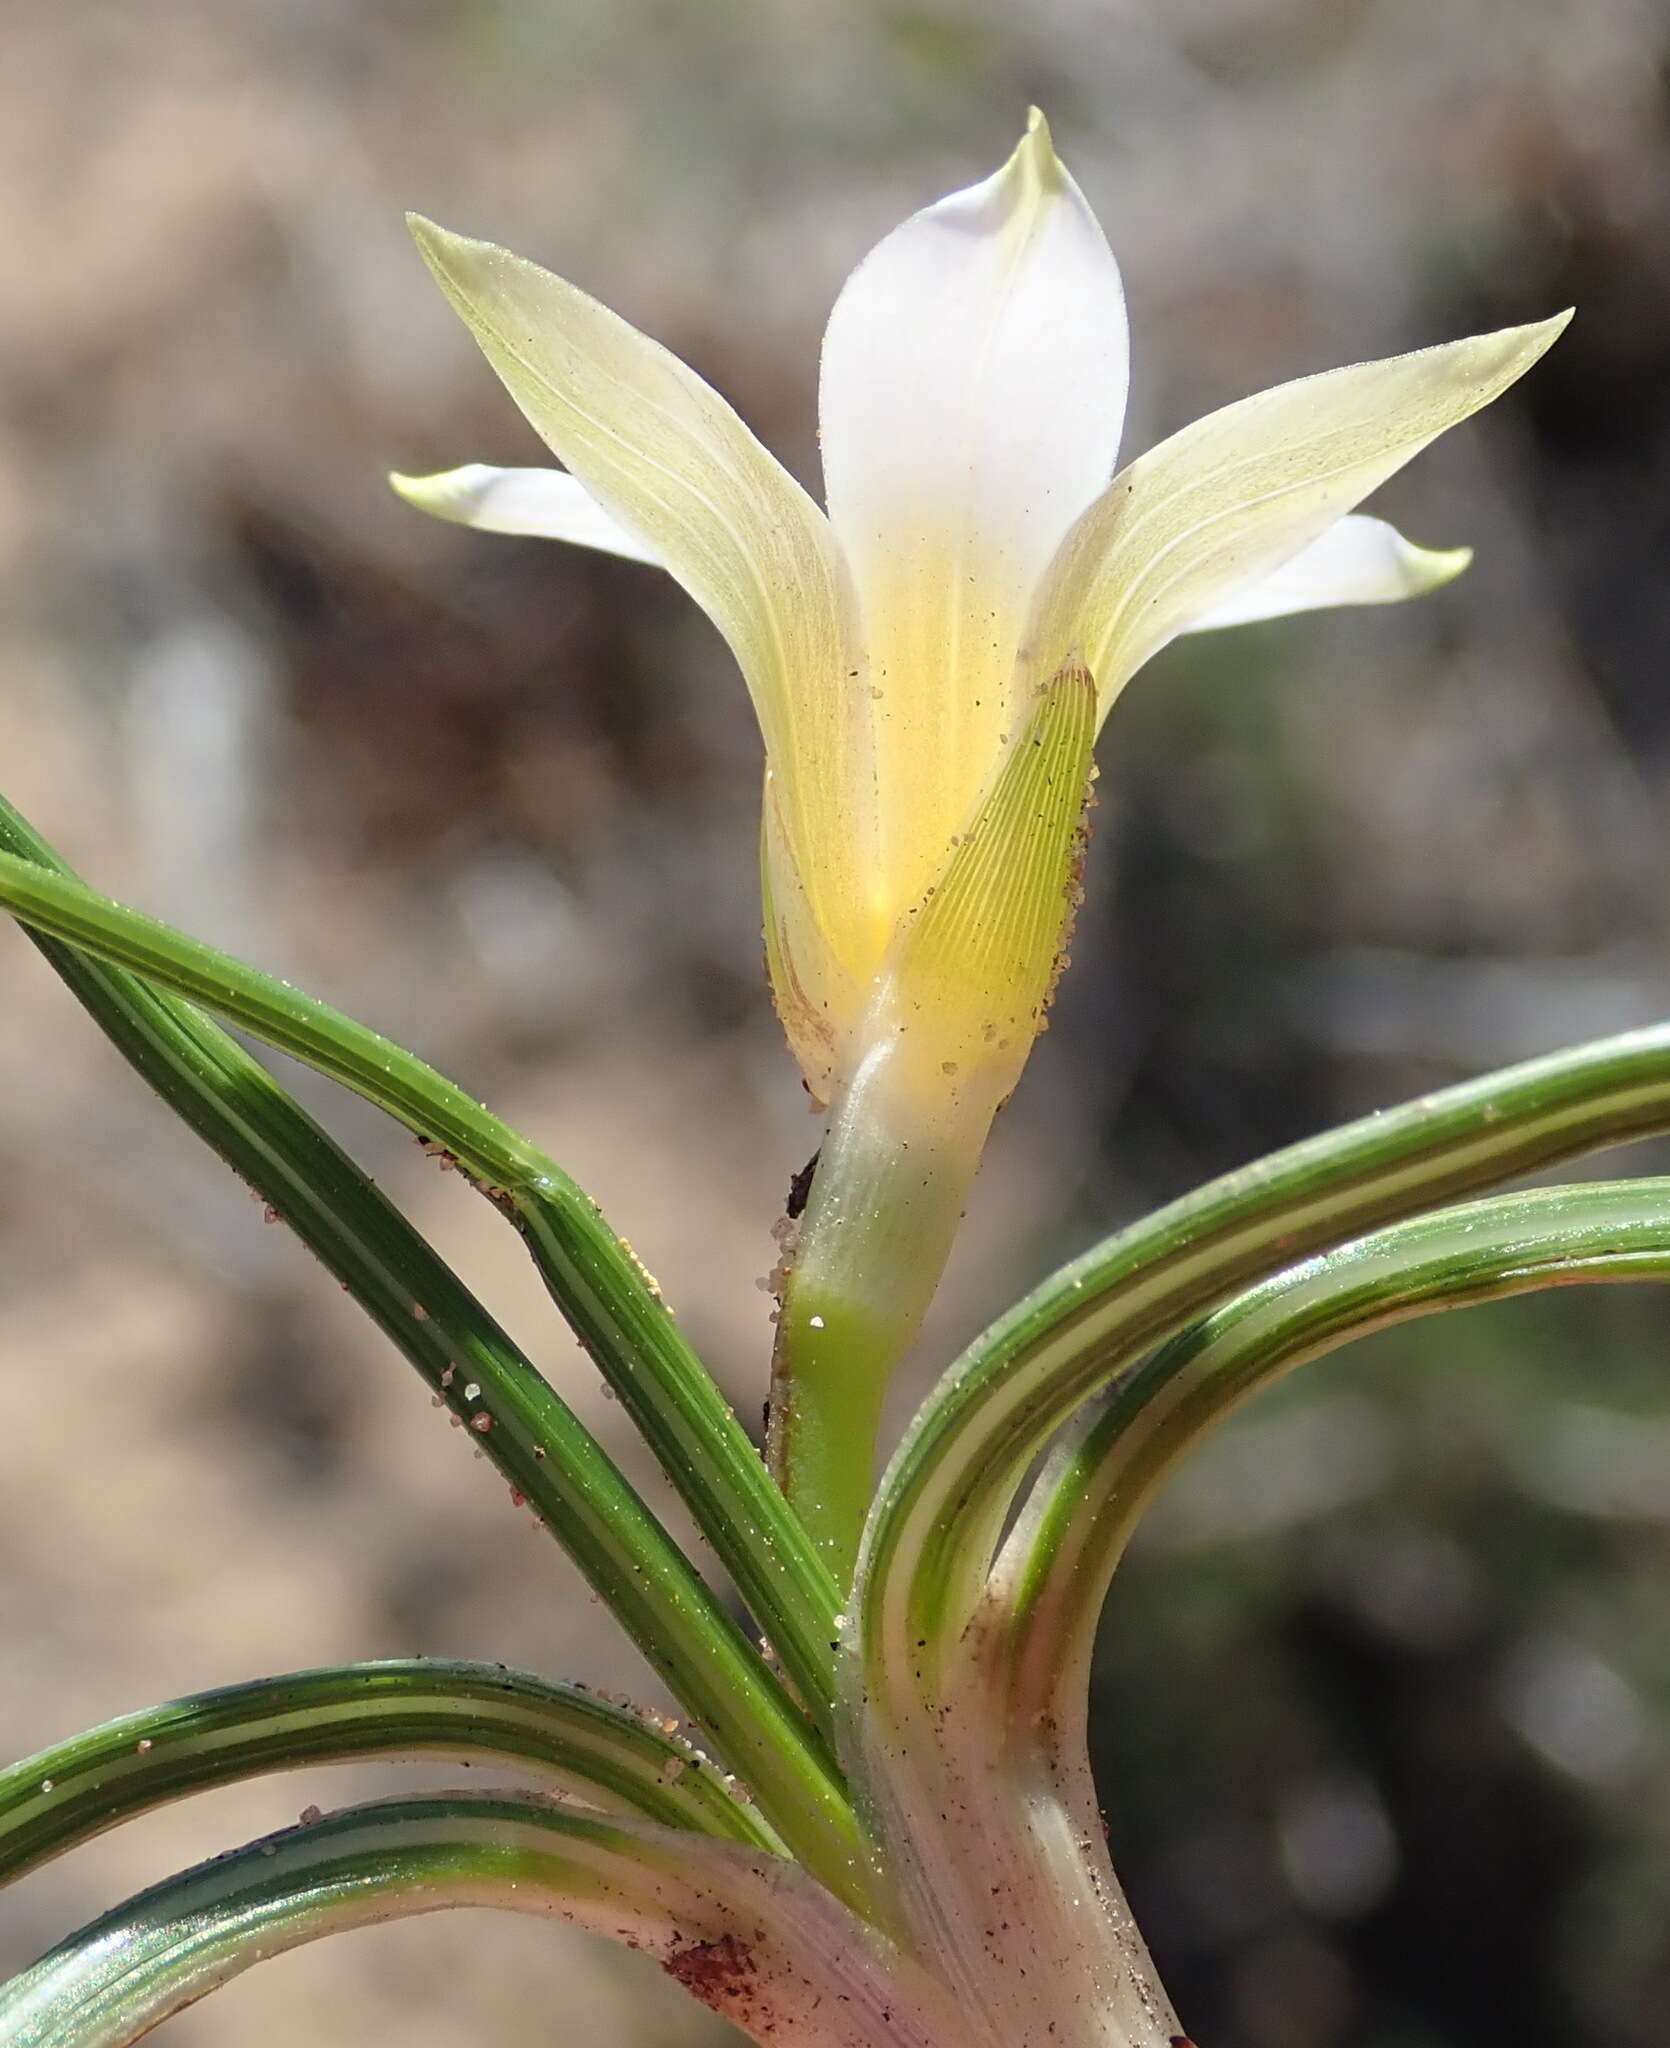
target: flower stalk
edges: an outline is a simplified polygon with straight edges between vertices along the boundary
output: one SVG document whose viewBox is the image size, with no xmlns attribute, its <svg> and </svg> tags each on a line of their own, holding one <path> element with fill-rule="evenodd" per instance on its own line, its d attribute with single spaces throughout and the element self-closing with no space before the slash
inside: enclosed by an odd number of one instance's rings
<svg viewBox="0 0 1670 2048">
<path fill-rule="evenodd" d="M 990 794 L 945 869 L 905 923 L 857 1031 L 864 1053 L 833 1107 L 782 1304 L 773 1369 L 772 1462 L 841 1583 L 849 1582 L 874 1485 L 873 1461 L 882 1404 L 893 1369 L 914 1338 L 945 1263 L 993 1119 L 1015 1082 L 1044 1019 L 1077 896 L 1096 707 L 1095 682 L 1081 663 L 1068 662 L 1050 679 L 1010 747 Z"/>
</svg>

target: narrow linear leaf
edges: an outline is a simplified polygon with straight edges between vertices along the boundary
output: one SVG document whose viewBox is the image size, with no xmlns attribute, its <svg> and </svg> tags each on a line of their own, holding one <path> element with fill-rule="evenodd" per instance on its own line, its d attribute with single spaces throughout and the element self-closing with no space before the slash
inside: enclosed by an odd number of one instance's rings
<svg viewBox="0 0 1670 2048">
<path fill-rule="evenodd" d="M 739 1772 L 787 1842 L 845 1896 L 858 1896 L 862 1881 L 850 1808 L 832 1760 L 752 1645 L 591 1434 L 457 1278 L 342 1151 L 232 1039 L 193 1010 L 118 969 L 98 965 L 49 937 L 37 942 L 84 1006 L 157 1092 L 251 1184 L 373 1316 L 518 1494 L 557 1538 L 731 1768 Z M 0 806 L 0 834 L 42 859 L 54 856 L 15 814 Z"/>
<path fill-rule="evenodd" d="M 351 1761 L 446 1758 L 519 1769 L 610 1811 L 629 1811 L 657 1823 L 776 1850 L 781 1846 L 755 1811 L 733 1799 L 716 1767 L 694 1747 L 585 1688 L 556 1685 L 497 1665 L 405 1659 L 300 1672 L 194 1695 L 127 1715 L 30 1756 L 0 1773 L 0 1884 L 130 1819 L 194 1793 L 269 1773 Z"/>
<path fill-rule="evenodd" d="M 796 2041 L 808 2048 L 956 2048 L 961 2038 L 928 1981 L 792 1864 L 743 1847 L 515 1796 L 458 1794 L 349 1808 L 258 1842 L 151 1888 L 80 1932 L 0 1990 L 0 2036 L 10 2048 L 122 2048 L 261 1960 L 331 1934 L 427 1912 L 483 1907 L 564 1920 L 648 1952 L 676 1979 L 760 2042 Z"/>
<path fill-rule="evenodd" d="M 972 1989 L 1013 1984 L 1043 1958 L 1041 1999 L 1073 1985 L 1087 1955 L 1127 1959 L 1085 1993 L 1102 2004 L 1151 1978 L 1108 1856 L 1087 1750 L 1087 1699 L 1096 1625 L 1114 1568 L 1143 1509 L 1167 1476 L 1231 1411 L 1280 1374 L 1388 1323 L 1560 1284 L 1670 1280 L 1670 1180 L 1641 1180 L 1498 1197 L 1403 1221 L 1288 1269 L 1191 1325 L 1114 1385 L 1105 1404 L 1053 1453 L 1001 1555 L 981 1605 L 964 1630 L 902 1673 L 871 1658 L 861 1774 L 908 1901 L 926 1900 L 951 1921 L 976 1920 L 984 1932 L 965 1974 Z M 1157 2044 L 1172 2040 L 1161 2002 L 1145 1996 L 1124 2019 L 1129 2039 Z M 1048 1947 L 1097 1911 L 1106 1918 L 1109 1940 Z M 942 1947 L 954 1956 L 960 1929 L 950 1926 Z M 947 1892 L 961 1886 L 961 1912 L 948 1909 Z"/>
<path fill-rule="evenodd" d="M 1118 1899 L 1087 1759 L 1088 1687 L 1096 1627 L 1113 1572 L 1141 1513 L 1165 1479 L 1227 1415 L 1276 1377 L 1390 1323 L 1556 1286 L 1670 1280 L 1670 1179 L 1538 1191 L 1449 1208 L 1383 1229 L 1290 1268 L 1189 1326 L 1112 1389 L 1106 1403 L 1056 1450 L 1004 1549 L 981 1610 L 936 1675 L 940 1698 L 957 1702 L 958 1754 L 912 1761 L 909 1736 L 934 1722 L 930 1699 L 898 1700 L 900 1722 L 879 1718 L 871 1736 L 886 1757 L 884 1775 L 925 1836 L 962 1786 L 990 1781 L 994 1770 L 1028 1789 L 1014 1811 L 1003 1865 L 1012 1884 L 1058 1882 L 1079 1896 Z"/>
<path fill-rule="evenodd" d="M 1294 1266 L 1235 1298 L 1177 1335 L 1113 1390 L 1107 1404 L 1046 1474 L 1006 1556 L 994 1597 L 1014 1634 L 1015 1683 L 1031 1705 L 1057 1707 L 1082 1692 L 1095 1627 L 1110 1578 L 1147 1503 L 1168 1476 L 1227 1416 L 1274 1379 L 1388 1324 L 1556 1286 L 1670 1280 L 1670 1179 L 1646 1179 L 1533 1191 L 1451 1207 L 1381 1230 Z"/>
<path fill-rule="evenodd" d="M 862 1568 L 865 1666 L 883 1688 L 887 1669 L 908 1670 L 919 1639 L 951 1642 L 977 1607 L 997 1535 L 1031 1461 L 1080 1404 L 1191 1320 L 1254 1280 L 1375 1226 L 1604 1146 L 1670 1129 L 1670 1025 L 1659 1025 L 1558 1053 L 1372 1115 L 1223 1176 L 1110 1238 L 1061 1270 L 977 1340 L 940 1383 L 917 1417 L 888 1470 L 871 1516 Z"/>
<path fill-rule="evenodd" d="M 474 1179 L 511 1211 L 554 1298 L 689 1508 L 768 1636 L 811 1713 L 827 1735 L 833 1710 L 833 1624 L 838 1602 L 832 1579 L 712 1377 L 682 1335 L 647 1274 L 582 1191 L 545 1156 L 411 1053 L 313 999 L 169 928 L 110 903 L 69 876 L 41 840 L 9 808 L 0 812 L 0 845 L 17 847 L 24 857 L 0 851 L 0 902 L 35 929 L 201 1003 L 351 1088 L 457 1158 Z"/>
</svg>

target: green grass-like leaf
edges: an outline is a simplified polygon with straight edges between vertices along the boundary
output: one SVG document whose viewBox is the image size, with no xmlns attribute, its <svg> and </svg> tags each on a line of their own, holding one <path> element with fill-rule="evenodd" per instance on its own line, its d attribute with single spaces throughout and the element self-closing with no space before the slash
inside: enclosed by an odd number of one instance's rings
<svg viewBox="0 0 1670 2048">
<path fill-rule="evenodd" d="M 454 1794 L 374 1803 L 326 1815 L 170 1878 L 87 1927 L 0 1989 L 0 2036 L 10 2048 L 123 2048 L 264 1958 L 349 1929 L 440 1910 L 482 1907 L 560 1919 L 642 1948 L 761 2041 L 792 2039 L 808 2048 L 954 2048 L 960 2036 L 921 1973 L 791 1864 L 754 1849 L 511 1794 Z"/>
<path fill-rule="evenodd" d="M 1078 1440 L 1065 1448 L 1040 1483 L 1038 1500 L 1007 1546 L 1001 1593 L 1026 1726 L 1030 1711 L 1083 1688 L 1098 1614 L 1112 1573 L 1146 1504 L 1166 1478 L 1228 1415 L 1277 1377 L 1391 1323 L 1557 1286 L 1670 1280 L 1670 1179 L 1645 1178 L 1501 1196 L 1444 1209 L 1372 1233 L 1281 1272 L 1183 1330 L 1124 1381 Z"/>
<path fill-rule="evenodd" d="M 0 1885 L 132 1818 L 197 1792 L 276 1772 L 352 1761 L 445 1758 L 517 1770 L 609 1811 L 627 1811 L 660 1824 L 779 1851 L 781 1846 L 753 1808 L 738 1803 L 709 1759 L 644 1718 L 581 1687 L 557 1685 L 500 1666 L 422 1659 L 356 1664 L 295 1673 L 197 1694 L 122 1717 L 30 1756 L 0 1773 Z"/>
<path fill-rule="evenodd" d="M 1059 1271 L 976 1341 L 940 1383 L 915 1420 L 883 1480 L 868 1528 L 862 1572 L 863 1651 L 872 1681 L 922 1665 L 921 1642 L 950 1644 L 978 1605 L 999 1531 L 1031 1462 L 1081 1404 L 1196 1317 L 1294 1260 L 1462 1194 L 1485 1190 L 1585 1151 L 1670 1129 L 1670 1025 L 1660 1025 L 1557 1053 L 1369 1116 L 1228 1174 L 1128 1227 Z"/>
<path fill-rule="evenodd" d="M 0 904 L 35 929 L 197 1002 L 349 1087 L 449 1153 L 513 1215 L 550 1291 L 736 1582 L 813 1715 L 828 1733 L 833 1707 L 834 1582 L 716 1383 L 684 1338 L 635 1256 L 609 1228 L 594 1203 L 547 1157 L 418 1057 L 327 1005 L 152 919 L 121 907 L 37 859 L 0 851 Z"/>
<path fill-rule="evenodd" d="M 786 1841 L 846 1897 L 862 1893 L 855 1826 L 838 1772 L 826 1748 L 746 1637 L 591 1434 L 448 1267 L 333 1141 L 239 1045 L 200 1013 L 119 967 L 91 960 L 65 938 L 46 935 L 36 943 L 100 1026 L 161 1097 L 247 1180 L 358 1299 L 567 1550 L 729 1767 L 741 1775 Z M 65 889 L 97 906 L 103 899 L 39 865 L 57 858 L 16 812 L 0 804 L 0 840 L 22 856 L 0 853 L 0 868 L 15 880 Z M 374 1035 L 352 1026 L 358 1048 Z"/>
</svg>

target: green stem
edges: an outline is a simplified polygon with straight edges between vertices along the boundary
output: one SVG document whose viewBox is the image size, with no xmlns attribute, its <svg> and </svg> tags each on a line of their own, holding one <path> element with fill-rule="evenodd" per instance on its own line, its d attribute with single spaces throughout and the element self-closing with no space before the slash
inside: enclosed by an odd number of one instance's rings
<svg viewBox="0 0 1670 2048">
<path fill-rule="evenodd" d="M 837 1108 L 821 1151 L 782 1304 L 774 1353 L 768 1455 L 786 1495 L 806 1525 L 840 1587 L 849 1587 L 875 1486 L 876 1448 L 890 1378 L 916 1336 L 939 1281 L 979 1159 L 990 1117 L 946 1134 L 916 1117 L 896 1086 L 895 1046 L 884 1041 L 865 1060 Z"/>
<path fill-rule="evenodd" d="M 39 1752 L 0 1773 L 0 1885 L 132 1818 L 189 1795 L 269 1773 L 355 1760 L 444 1758 L 523 1770 L 607 1809 L 771 1850 L 781 1847 L 753 1810 L 734 1799 L 713 1765 L 694 1748 L 583 1688 L 556 1685 L 497 1666 L 431 1660 L 406 1660 L 353 1665 L 287 1675 L 199 1694 L 122 1717 Z"/>
<path fill-rule="evenodd" d="M 22 921 L 100 959 L 150 978 L 232 1020 L 361 1094 L 421 1136 L 441 1144 L 513 1215 L 553 1296 L 719 1555 L 826 1736 L 833 1711 L 833 1621 L 838 1603 L 834 1582 L 715 1382 L 682 1335 L 643 1268 L 580 1189 L 538 1150 L 414 1055 L 326 1005 L 149 918 L 116 906 L 63 873 L 15 813 L 7 813 L 13 830 L 4 843 L 23 845 L 27 859 L 0 852 L 0 902 Z"/>
<path fill-rule="evenodd" d="M 889 1376 L 908 1343 L 853 1303 L 790 1283 L 782 1306 L 773 1358 L 768 1443 L 771 1468 L 840 1589 L 851 1584 L 863 1525 L 874 1490 L 876 1455 Z"/>
</svg>

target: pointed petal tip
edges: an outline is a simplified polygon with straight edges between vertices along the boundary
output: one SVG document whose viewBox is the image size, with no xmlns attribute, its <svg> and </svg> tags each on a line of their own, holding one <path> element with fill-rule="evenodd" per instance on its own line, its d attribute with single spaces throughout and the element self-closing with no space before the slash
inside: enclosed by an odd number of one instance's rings
<svg viewBox="0 0 1670 2048">
<path fill-rule="evenodd" d="M 1014 180 L 1016 203 L 1024 203 L 1026 198 L 1055 189 L 1066 179 L 1066 172 L 1055 150 L 1049 124 L 1041 109 L 1033 105 L 1028 111 L 1026 128 L 1022 138 L 997 176 L 1002 185 Z"/>
<path fill-rule="evenodd" d="M 428 267 L 439 279 L 446 269 L 446 255 L 449 247 L 460 239 L 432 220 L 414 211 L 407 211 L 404 217 L 411 238 Z"/>
<path fill-rule="evenodd" d="M 1417 593 L 1435 590 L 1455 580 L 1469 568 L 1475 558 L 1472 546 L 1460 546 L 1452 549 L 1428 550 L 1410 546 L 1408 560 Z"/>
<path fill-rule="evenodd" d="M 1500 348 L 1504 363 L 1515 365 L 1506 381 L 1513 382 L 1537 363 L 1561 336 L 1574 317 L 1575 307 L 1569 307 L 1545 319 L 1502 329 L 1477 338 L 1485 348 L 1494 343 Z"/>
<path fill-rule="evenodd" d="M 458 524 L 473 524 L 474 500 L 479 479 L 492 473 L 482 465 L 470 464 L 442 472 L 420 476 L 391 471 L 386 474 L 389 486 L 405 503 L 425 514 Z"/>
<path fill-rule="evenodd" d="M 448 516 L 441 509 L 442 503 L 449 502 L 465 472 L 456 470 L 425 476 L 413 475 L 390 470 L 387 474 L 387 482 L 396 495 L 417 509 L 441 516 Z"/>
<path fill-rule="evenodd" d="M 1457 578 L 1473 561 L 1472 548 L 1428 549 L 1411 542 L 1389 523 L 1371 516 L 1347 515 L 1282 565 L 1225 596 L 1196 617 L 1186 630 L 1202 632 L 1340 606 L 1388 604 L 1427 595 Z"/>
<path fill-rule="evenodd" d="M 1563 333 L 1575 316 L 1576 306 L 1569 306 L 1542 321 L 1530 323 L 1518 330 L 1535 349 L 1535 354 L 1540 357 Z"/>
<path fill-rule="evenodd" d="M 405 217 L 409 233 L 430 270 L 445 287 L 447 280 L 468 272 L 473 258 L 477 262 L 495 257 L 503 258 L 506 253 L 495 244 L 456 232 L 418 213 L 408 212 Z"/>
<path fill-rule="evenodd" d="M 625 524 L 611 515 L 572 473 L 550 468 L 506 468 L 471 462 L 446 471 L 418 477 L 390 471 L 389 485 L 406 503 L 429 515 L 483 532 L 556 541 L 590 548 L 653 566 L 665 566 L 664 558 Z"/>
</svg>

